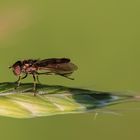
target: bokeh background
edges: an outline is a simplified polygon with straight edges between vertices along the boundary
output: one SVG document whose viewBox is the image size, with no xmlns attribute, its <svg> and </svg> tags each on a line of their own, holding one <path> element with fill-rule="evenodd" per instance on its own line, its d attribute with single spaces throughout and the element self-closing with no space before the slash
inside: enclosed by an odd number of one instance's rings
<svg viewBox="0 0 140 140">
<path fill-rule="evenodd" d="M 0 82 L 9 81 L 14 81 L 17 79 L 8 68 L 8 66 L 21 59 L 35 58 L 40 59 L 52 57 L 68 57 L 79 66 L 79 70 L 74 73 L 75 80 L 71 81 L 61 77 L 48 77 L 42 76 L 41 79 L 42 83 L 47 84 L 58 84 L 73 87 L 87 88 L 96 90 L 120 92 L 128 92 L 128 94 L 135 94 L 140 95 L 140 46 L 140 1 L 136 0 L 88 0 L 84 1 L 78 0 L 26 0 L 22 1 L 14 0 L 1 0 L 0 3 Z M 125 140 L 123 139 L 132 140 L 140 140 L 140 105 L 139 101 L 134 103 L 127 103 L 114 106 L 109 109 L 119 109 L 120 116 L 116 116 L 106 113 L 101 113 L 94 121 L 94 113 L 66 115 L 28 119 L 16 119 L 0 117 L 0 139 L 9 140 L 70 140 L 86 140 L 84 139 L 93 140 L 93 139 L 100 140 Z M 24 80 L 24 82 L 32 82 L 32 78 L 30 77 Z"/>
</svg>

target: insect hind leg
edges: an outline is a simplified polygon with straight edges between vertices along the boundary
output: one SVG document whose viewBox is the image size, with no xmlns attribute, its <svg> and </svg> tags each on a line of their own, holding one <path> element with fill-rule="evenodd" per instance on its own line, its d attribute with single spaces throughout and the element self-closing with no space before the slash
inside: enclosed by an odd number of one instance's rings
<svg viewBox="0 0 140 140">
<path fill-rule="evenodd" d="M 68 76 L 69 75 L 61 74 L 56 74 L 58 75 L 66 78 L 72 80 L 73 80 L 75 79 Z"/>
</svg>

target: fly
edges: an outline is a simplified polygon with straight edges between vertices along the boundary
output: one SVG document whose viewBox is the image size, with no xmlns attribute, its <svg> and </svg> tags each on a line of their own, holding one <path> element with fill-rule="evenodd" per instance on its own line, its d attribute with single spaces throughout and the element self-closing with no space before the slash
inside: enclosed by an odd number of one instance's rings
<svg viewBox="0 0 140 140">
<path fill-rule="evenodd" d="M 30 74 L 32 75 L 34 82 L 33 90 L 35 91 L 36 89 L 36 83 L 39 82 L 39 75 L 58 75 L 67 78 L 71 80 L 75 80 L 73 78 L 69 77 L 74 71 L 78 69 L 76 65 L 72 63 L 71 62 L 69 58 L 51 58 L 47 59 L 40 60 L 36 59 L 31 59 L 20 61 L 15 62 L 12 66 L 8 67 L 11 68 L 12 68 L 14 75 L 16 75 L 18 78 L 17 82 L 17 86 L 16 88 L 20 86 L 21 80 L 24 79 Z"/>
</svg>

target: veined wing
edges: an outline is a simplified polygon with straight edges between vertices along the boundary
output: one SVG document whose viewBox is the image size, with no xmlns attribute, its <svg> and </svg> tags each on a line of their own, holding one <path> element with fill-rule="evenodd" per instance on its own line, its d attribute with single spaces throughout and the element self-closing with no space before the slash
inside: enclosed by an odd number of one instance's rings
<svg viewBox="0 0 140 140">
<path fill-rule="evenodd" d="M 38 66 L 38 68 L 41 72 L 42 69 L 43 71 L 46 70 L 53 73 L 60 74 L 70 74 L 74 72 L 74 71 L 78 69 L 78 68 L 75 64 L 71 63 L 69 59 L 63 58 L 61 59 L 49 59 L 49 62 L 47 58 L 46 60 L 48 61 L 44 62 L 43 63 L 44 59 Z"/>
<path fill-rule="evenodd" d="M 38 67 L 47 67 L 49 65 L 55 65 L 59 64 L 68 63 L 70 62 L 70 59 L 66 58 L 51 58 L 49 59 L 45 59 L 37 61 L 34 65 Z"/>
</svg>

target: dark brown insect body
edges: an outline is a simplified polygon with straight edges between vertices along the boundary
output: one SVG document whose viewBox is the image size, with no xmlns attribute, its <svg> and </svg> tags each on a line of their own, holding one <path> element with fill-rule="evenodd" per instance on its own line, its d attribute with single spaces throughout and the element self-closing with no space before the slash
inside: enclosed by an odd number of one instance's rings
<svg viewBox="0 0 140 140">
<path fill-rule="evenodd" d="M 71 75 L 76 69 L 77 71 L 77 66 L 69 61 L 71 60 L 67 58 L 51 58 L 49 59 L 39 60 L 35 60 L 31 59 L 20 61 L 15 62 L 10 68 L 12 68 L 13 72 L 17 77 L 18 75 L 18 81 L 17 79 L 18 86 L 20 85 L 20 81 L 28 76 L 28 74 L 32 74 L 32 75 L 34 79 L 34 91 L 36 88 L 36 80 L 38 80 L 38 75 L 51 75 L 53 74 L 62 76 L 72 80 L 74 79 L 67 76 Z"/>
</svg>

